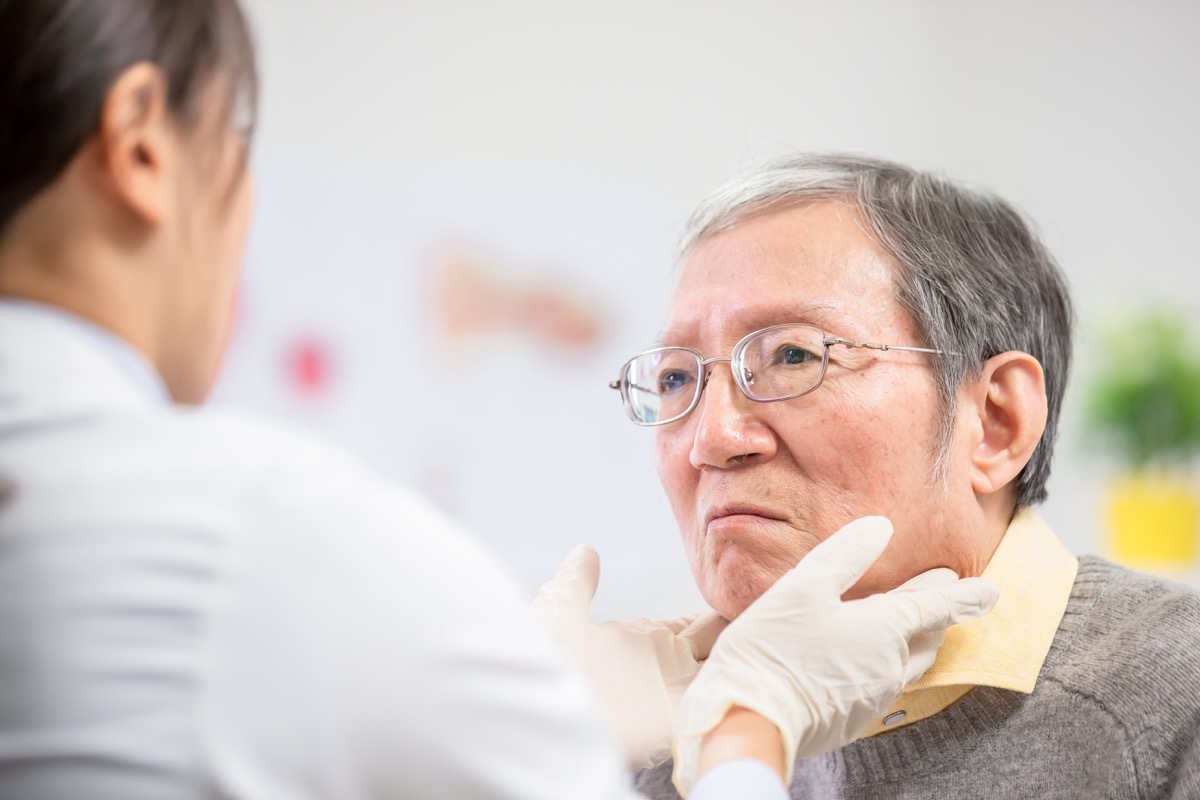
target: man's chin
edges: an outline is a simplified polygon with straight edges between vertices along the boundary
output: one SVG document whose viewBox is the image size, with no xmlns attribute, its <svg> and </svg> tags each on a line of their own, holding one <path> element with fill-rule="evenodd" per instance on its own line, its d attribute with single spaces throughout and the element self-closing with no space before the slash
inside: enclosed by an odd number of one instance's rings
<svg viewBox="0 0 1200 800">
<path fill-rule="evenodd" d="M 788 569 L 788 565 L 771 563 L 759 552 L 740 547 L 726 546 L 715 552 L 707 553 L 699 563 L 693 560 L 693 575 L 704 598 L 713 609 L 728 619 L 733 620 L 776 582 Z"/>
<path fill-rule="evenodd" d="M 743 581 L 736 583 L 718 583 L 712 590 L 703 593 L 710 606 L 726 619 L 733 620 L 755 601 L 768 587 L 758 587 Z"/>
</svg>

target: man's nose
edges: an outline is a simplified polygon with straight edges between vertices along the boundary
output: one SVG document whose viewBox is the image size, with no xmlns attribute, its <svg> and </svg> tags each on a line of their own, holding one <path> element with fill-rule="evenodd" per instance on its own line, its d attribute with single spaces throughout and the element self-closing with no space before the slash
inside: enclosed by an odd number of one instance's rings
<svg viewBox="0 0 1200 800">
<path fill-rule="evenodd" d="M 775 455 L 775 441 L 773 432 L 763 423 L 758 414 L 760 405 L 743 395 L 734 381 L 727 361 L 709 366 L 704 390 L 693 413 L 696 417 L 695 436 L 690 456 L 690 464 L 697 469 L 707 466 L 727 468 L 769 459 Z"/>
</svg>

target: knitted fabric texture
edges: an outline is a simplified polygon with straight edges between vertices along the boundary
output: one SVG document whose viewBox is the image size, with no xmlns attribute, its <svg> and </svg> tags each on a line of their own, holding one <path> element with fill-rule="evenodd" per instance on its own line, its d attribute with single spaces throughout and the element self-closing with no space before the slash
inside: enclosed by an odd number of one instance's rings
<svg viewBox="0 0 1200 800">
<path fill-rule="evenodd" d="M 797 762 L 790 795 L 797 800 L 942 800 L 946 798 L 1040 798 L 1127 798 L 1189 800 L 1200 798 L 1200 592 L 1089 556 L 1081 558 L 1070 600 L 1032 694 L 979 686 L 937 715 L 895 731 L 856 742 L 825 756 Z M 669 763 L 636 774 L 636 788 L 651 800 L 677 800 Z"/>
</svg>

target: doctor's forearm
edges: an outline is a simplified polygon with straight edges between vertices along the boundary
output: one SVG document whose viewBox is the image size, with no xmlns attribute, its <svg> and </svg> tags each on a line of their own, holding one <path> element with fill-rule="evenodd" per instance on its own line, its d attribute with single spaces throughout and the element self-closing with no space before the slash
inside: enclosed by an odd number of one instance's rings
<svg viewBox="0 0 1200 800">
<path fill-rule="evenodd" d="M 784 750 L 780 730 L 763 716 L 743 707 L 734 707 L 714 729 L 703 737 L 697 771 L 697 778 L 701 777 L 711 768 L 722 762 L 735 759 L 752 759 L 763 763 L 776 773 L 782 782 L 784 774 Z"/>
</svg>

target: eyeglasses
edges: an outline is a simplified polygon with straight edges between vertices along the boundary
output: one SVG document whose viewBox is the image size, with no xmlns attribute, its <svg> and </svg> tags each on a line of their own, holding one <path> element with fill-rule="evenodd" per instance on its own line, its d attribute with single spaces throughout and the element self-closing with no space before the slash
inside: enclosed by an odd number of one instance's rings
<svg viewBox="0 0 1200 800">
<path fill-rule="evenodd" d="M 820 386 L 827 368 L 829 348 L 835 345 L 884 351 L 895 350 L 934 354 L 945 354 L 937 349 L 854 341 L 830 335 L 817 326 L 808 324 L 783 324 L 752 332 L 737 343 L 729 357 L 705 358 L 695 350 L 679 347 L 662 347 L 649 350 L 633 357 L 622 366 L 619 377 L 609 383 L 610 388 L 619 390 L 628 416 L 636 424 L 642 426 L 664 425 L 683 418 L 695 408 L 711 375 L 708 365 L 723 361 L 729 362 L 735 383 L 743 395 L 755 402 L 771 402 L 792 399 L 811 392 Z"/>
</svg>

